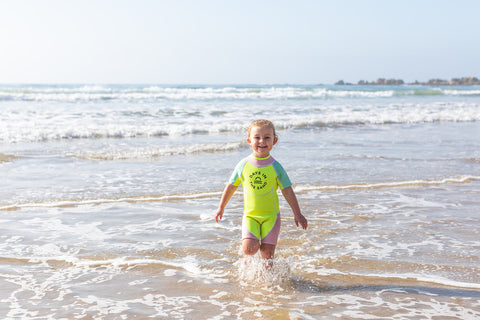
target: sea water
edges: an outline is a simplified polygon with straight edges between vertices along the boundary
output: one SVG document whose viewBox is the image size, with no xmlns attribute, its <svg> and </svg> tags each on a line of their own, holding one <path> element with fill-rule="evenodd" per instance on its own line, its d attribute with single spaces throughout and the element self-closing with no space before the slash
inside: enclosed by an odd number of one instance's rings
<svg viewBox="0 0 480 320">
<path fill-rule="evenodd" d="M 1 85 L 0 90 L 0 317 L 6 319 L 127 319 L 136 318 L 185 319 L 478 319 L 480 314 L 480 87 L 273 85 L 207 86 L 125 85 Z M 246 264 L 241 249 L 242 194 L 240 189 L 231 200 L 219 225 L 213 219 L 222 191 L 237 161 L 249 155 L 245 131 L 251 120 L 265 117 L 275 122 L 280 140 L 271 153 L 287 170 L 309 225 L 307 232 L 295 226 L 289 207 L 280 195 L 283 224 L 273 266 L 268 269 L 257 255 Z"/>
</svg>

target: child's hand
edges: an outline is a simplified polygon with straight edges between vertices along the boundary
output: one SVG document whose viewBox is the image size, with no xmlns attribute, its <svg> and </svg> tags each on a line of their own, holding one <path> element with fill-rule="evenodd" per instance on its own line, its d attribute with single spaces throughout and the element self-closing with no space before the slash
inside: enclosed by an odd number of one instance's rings
<svg viewBox="0 0 480 320">
<path fill-rule="evenodd" d="M 218 209 L 218 210 L 215 216 L 215 220 L 218 224 L 219 220 L 221 220 L 222 219 L 224 211 L 223 209 Z"/>
<path fill-rule="evenodd" d="M 300 213 L 300 214 L 294 216 L 295 223 L 298 228 L 299 225 L 300 224 L 303 229 L 306 230 L 308 225 L 307 219 Z"/>
</svg>

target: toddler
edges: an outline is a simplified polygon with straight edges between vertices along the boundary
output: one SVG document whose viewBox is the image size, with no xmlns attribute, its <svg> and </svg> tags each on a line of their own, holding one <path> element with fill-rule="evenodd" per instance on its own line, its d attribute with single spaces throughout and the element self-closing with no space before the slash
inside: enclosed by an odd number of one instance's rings
<svg viewBox="0 0 480 320">
<path fill-rule="evenodd" d="M 307 227 L 307 220 L 302 214 L 288 175 L 280 164 L 269 154 L 273 147 L 278 141 L 273 124 L 270 120 L 255 120 L 249 126 L 247 141 L 253 151 L 251 155 L 239 162 L 223 192 L 215 218 L 217 223 L 222 219 L 225 207 L 239 185 L 242 184 L 244 196 L 244 212 L 242 224 L 242 248 L 245 255 L 253 255 L 260 250 L 262 259 L 273 259 L 281 224 L 277 188 L 280 187 L 282 193 L 292 210 L 296 226 L 301 226 L 305 231 Z"/>
</svg>

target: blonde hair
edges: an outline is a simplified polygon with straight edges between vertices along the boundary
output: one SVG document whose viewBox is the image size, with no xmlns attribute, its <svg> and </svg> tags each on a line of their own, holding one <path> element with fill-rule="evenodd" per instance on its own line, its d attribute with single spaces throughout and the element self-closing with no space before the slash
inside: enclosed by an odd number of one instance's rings
<svg viewBox="0 0 480 320">
<path fill-rule="evenodd" d="M 248 129 L 248 137 L 250 136 L 251 130 L 254 127 L 267 127 L 272 129 L 273 131 L 274 137 L 277 137 L 275 127 L 273 123 L 269 120 L 263 119 L 260 119 L 252 121 Z"/>
</svg>

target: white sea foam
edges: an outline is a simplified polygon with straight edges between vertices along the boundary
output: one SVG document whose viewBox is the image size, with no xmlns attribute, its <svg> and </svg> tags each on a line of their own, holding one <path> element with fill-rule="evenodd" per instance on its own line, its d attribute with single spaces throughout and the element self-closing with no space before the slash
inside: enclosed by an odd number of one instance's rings
<svg viewBox="0 0 480 320">
<path fill-rule="evenodd" d="M 167 99 L 171 100 L 200 99 L 208 100 L 215 99 L 302 99 L 349 98 L 386 98 L 394 96 L 419 95 L 480 95 L 480 90 L 468 87 L 458 89 L 431 87 L 410 87 L 406 86 L 394 87 L 363 87 L 359 86 L 343 87 L 321 86 L 280 86 L 276 85 L 266 86 L 142 86 L 125 86 L 119 85 L 113 86 L 86 85 L 82 86 L 0 86 L 0 101 L 18 100 L 23 101 L 65 101 L 69 102 L 105 100 L 121 100 L 125 101 L 150 99 L 157 100 Z"/>
<path fill-rule="evenodd" d="M 475 96 L 480 95 L 480 90 L 456 90 L 446 89 L 443 91 L 446 95 L 450 95 L 454 96 L 458 95 L 463 96 Z"/>
<path fill-rule="evenodd" d="M 181 119 L 171 118 L 160 115 L 145 119 L 129 115 L 123 115 L 119 117 L 112 117 L 109 110 L 94 112 L 100 112 L 102 116 L 77 115 L 73 110 L 53 114 L 35 111 L 35 121 L 32 121 L 32 116 L 29 112 L 13 115 L 4 113 L 0 115 L 0 142 L 7 143 L 81 139 L 117 138 L 135 138 L 206 134 L 217 134 L 223 132 L 241 133 L 251 119 L 240 110 L 234 110 L 229 114 L 218 118 L 205 113 L 201 115 L 201 120 L 188 116 Z M 279 129 L 292 128 L 310 128 L 331 126 L 356 125 L 377 125 L 411 123 L 458 122 L 467 122 L 480 121 L 480 107 L 475 104 L 454 104 L 454 105 L 438 107 L 429 105 L 409 106 L 366 106 L 363 110 L 349 106 L 344 106 L 339 109 L 322 108 L 315 112 L 310 112 L 306 109 L 292 110 L 285 108 L 271 117 Z"/>
<path fill-rule="evenodd" d="M 478 102 L 463 99 L 470 94 L 475 98 L 475 90 L 456 90 L 451 99 L 445 100 L 442 95 L 436 100 L 424 100 L 396 95 L 405 91 L 357 88 L 348 90 L 319 87 L 285 87 L 281 86 L 263 87 L 133 87 L 46 87 L 27 88 L 0 88 L 2 111 L 0 115 L 0 143 L 8 143 L 84 139 L 112 138 L 123 139 L 129 138 L 213 134 L 228 132 L 241 133 L 251 120 L 251 114 L 257 113 L 259 109 L 265 110 L 264 116 L 272 119 L 279 129 L 353 125 L 382 125 L 412 123 L 458 122 L 480 121 L 480 108 Z"/>
<path fill-rule="evenodd" d="M 438 276 L 432 276 L 420 274 L 413 273 L 399 274 L 369 274 L 363 275 L 361 274 L 351 273 L 352 275 L 356 275 L 364 277 L 377 278 L 382 278 L 395 279 L 415 281 L 421 283 L 430 283 L 450 287 L 456 288 L 475 289 L 480 289 L 480 283 L 474 283 L 458 281 L 453 280 Z"/>
<path fill-rule="evenodd" d="M 110 151 L 106 150 L 98 151 L 74 153 L 67 153 L 67 156 L 91 160 L 123 160 L 127 161 L 136 160 L 152 160 L 163 157 L 182 155 L 189 155 L 201 153 L 211 153 L 235 151 L 240 149 L 244 144 L 240 142 L 233 142 L 235 143 L 211 144 L 203 144 L 175 146 L 159 148 L 152 148 L 128 149 L 124 150 L 116 148 Z"/>
<path fill-rule="evenodd" d="M 436 180 L 420 180 L 398 181 L 389 182 L 369 183 L 360 184 L 338 185 L 326 185 L 322 186 L 318 185 L 317 186 L 311 185 L 299 185 L 295 186 L 295 191 L 300 192 L 306 192 L 314 190 L 337 190 L 360 189 L 390 188 L 406 187 L 411 186 L 433 185 L 437 185 L 459 183 L 468 183 L 475 180 L 480 180 L 480 176 L 472 175 L 466 175 L 457 177 L 447 178 Z"/>
<path fill-rule="evenodd" d="M 319 276 L 323 276 L 325 277 L 337 275 L 346 276 L 353 276 L 358 277 L 364 280 L 369 280 L 374 283 L 376 279 L 388 279 L 392 281 L 392 285 L 395 280 L 399 281 L 406 280 L 414 282 L 419 286 L 423 283 L 428 283 L 456 288 L 475 289 L 480 289 L 480 283 L 458 281 L 435 275 L 427 275 L 419 273 L 391 273 L 387 272 L 383 273 L 369 273 L 347 272 L 335 269 L 306 267 L 305 270 L 309 272 L 314 273 Z"/>
<path fill-rule="evenodd" d="M 350 90 L 330 89 L 323 87 L 296 87 L 292 86 L 248 87 L 163 87 L 156 86 L 124 88 L 120 87 L 85 86 L 81 87 L 61 87 L 53 88 L 49 87 L 11 88 L 0 88 L 0 100 L 38 101 L 62 101 L 69 102 L 113 100 L 127 101 L 138 100 L 191 100 L 234 99 L 238 100 L 249 99 L 316 99 L 354 97 L 370 98 L 383 97 L 390 97 L 396 94 L 394 90 Z"/>
<path fill-rule="evenodd" d="M 37 208 L 67 207 L 87 205 L 95 205 L 113 203 L 119 203 L 124 202 L 128 203 L 149 202 L 156 202 L 181 201 L 191 199 L 196 199 L 216 197 L 220 196 L 222 192 L 218 191 L 219 192 L 207 192 L 183 194 L 161 195 L 139 196 L 112 198 L 83 199 L 61 200 L 56 200 L 40 202 L 24 203 L 18 203 L 0 206 L 0 211 L 5 210 L 16 210 L 20 208 L 32 208 L 39 207 Z"/>
</svg>

